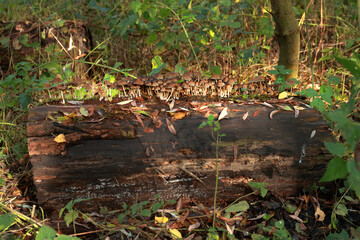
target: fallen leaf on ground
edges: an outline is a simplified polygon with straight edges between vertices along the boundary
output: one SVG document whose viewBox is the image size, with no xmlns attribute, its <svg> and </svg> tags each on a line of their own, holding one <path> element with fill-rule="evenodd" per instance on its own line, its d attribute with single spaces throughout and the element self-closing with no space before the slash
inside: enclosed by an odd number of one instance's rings
<svg viewBox="0 0 360 240">
<path fill-rule="evenodd" d="M 248 117 L 249 113 L 247 112 L 243 115 L 242 120 L 245 121 Z"/>
<path fill-rule="evenodd" d="M 142 119 L 141 121 L 140 114 L 138 113 L 134 113 L 135 116 L 137 120 L 141 125 L 143 128 L 144 126 Z"/>
<path fill-rule="evenodd" d="M 277 113 L 281 111 L 279 110 L 275 110 L 271 112 L 270 115 L 270 119 L 273 119 L 273 116 Z"/>
<path fill-rule="evenodd" d="M 167 125 L 170 132 L 174 135 L 176 135 L 176 131 L 172 123 L 166 118 Z"/>
<path fill-rule="evenodd" d="M 284 92 L 281 92 L 278 97 L 278 99 L 284 99 L 288 97 L 288 94 L 285 90 Z"/>
<path fill-rule="evenodd" d="M 197 221 L 196 223 L 192 224 L 188 227 L 188 231 L 190 232 L 195 229 L 196 229 L 200 226 L 200 222 Z"/>
<path fill-rule="evenodd" d="M 325 213 L 321 210 L 319 206 L 317 206 L 316 211 L 314 215 L 315 215 L 315 219 L 318 221 L 324 221 L 325 217 Z"/>
<path fill-rule="evenodd" d="M 145 134 L 146 133 L 153 133 L 154 131 L 152 128 L 146 127 L 144 129 Z"/>
<path fill-rule="evenodd" d="M 169 219 L 167 217 L 163 216 L 159 217 L 155 216 L 155 223 L 158 224 L 163 224 L 167 222 L 168 222 Z"/>
<path fill-rule="evenodd" d="M 80 107 L 79 111 L 81 115 L 86 117 L 90 115 L 89 114 L 88 109 L 87 111 L 84 107 Z"/>
<path fill-rule="evenodd" d="M 260 103 L 263 105 L 271 108 L 273 108 L 275 107 L 270 104 L 266 102 L 262 102 L 264 103 Z"/>
<path fill-rule="evenodd" d="M 174 119 L 178 120 L 182 119 L 186 116 L 186 112 L 178 112 L 174 114 Z"/>
<path fill-rule="evenodd" d="M 310 139 L 311 139 L 315 136 L 316 132 L 316 130 L 313 130 L 311 133 Z"/>
<path fill-rule="evenodd" d="M 119 102 L 116 104 L 121 105 L 125 105 L 133 101 L 134 100 L 126 100 L 124 101 Z"/>
<path fill-rule="evenodd" d="M 228 107 L 225 107 L 221 112 L 218 118 L 218 122 L 219 121 L 225 117 L 228 113 Z"/>
<path fill-rule="evenodd" d="M 182 239 L 182 234 L 176 229 L 169 229 L 169 231 L 173 239 Z"/>
<path fill-rule="evenodd" d="M 66 139 L 64 134 L 60 134 L 56 137 L 55 137 L 54 141 L 58 143 L 61 143 L 66 142 Z"/>
<path fill-rule="evenodd" d="M 253 115 L 253 117 L 255 117 L 259 114 L 259 110 L 256 110 Z"/>
</svg>

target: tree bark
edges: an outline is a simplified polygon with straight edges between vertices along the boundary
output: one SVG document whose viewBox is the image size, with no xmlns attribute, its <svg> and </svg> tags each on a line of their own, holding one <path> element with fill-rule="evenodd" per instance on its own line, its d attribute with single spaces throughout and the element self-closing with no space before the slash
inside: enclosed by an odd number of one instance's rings
<svg viewBox="0 0 360 240">
<path fill-rule="evenodd" d="M 292 8 L 291 0 L 271 0 L 272 14 L 275 21 L 276 27 L 275 34 L 277 37 L 280 49 L 278 65 L 284 65 L 287 69 L 291 69 L 293 73 L 291 73 L 286 76 L 286 80 L 293 78 L 297 79 L 298 77 L 299 60 L 300 42 L 300 34 L 295 14 Z"/>
<path fill-rule="evenodd" d="M 156 117 L 141 116 L 143 124 L 130 112 L 118 105 L 111 105 L 105 119 L 95 116 L 89 117 L 70 125 L 56 124 L 48 119 L 50 114 L 63 112 L 70 113 L 79 111 L 80 106 L 47 106 L 37 107 L 30 110 L 28 126 L 28 146 L 33 168 L 34 181 L 37 188 L 37 198 L 42 207 L 51 212 L 57 211 L 72 199 L 83 198 L 92 198 L 88 202 L 80 205 L 83 211 L 97 210 L 101 205 L 113 209 L 120 208 L 123 202 L 150 200 L 158 193 L 163 199 L 176 199 L 181 196 L 208 203 L 212 202 L 215 180 L 215 144 L 209 127 L 199 129 L 199 125 L 206 119 L 201 112 L 189 111 L 184 119 L 178 120 L 162 110 Z M 323 146 L 323 141 L 329 141 L 331 134 L 326 123 L 318 112 L 312 109 L 302 110 L 296 119 L 293 112 L 283 111 L 277 113 L 270 118 L 270 114 L 274 109 L 258 104 L 246 105 L 222 103 L 221 107 L 212 108 L 213 112 L 220 113 L 224 106 L 228 107 L 228 115 L 220 123 L 220 133 L 225 134 L 219 145 L 219 171 L 220 175 L 218 196 L 219 202 L 232 201 L 239 197 L 247 191 L 247 183 L 251 180 L 268 182 L 270 190 L 279 195 L 296 195 L 303 187 L 310 186 L 321 177 L 331 156 Z M 154 113 L 158 109 L 169 109 L 163 102 L 151 105 L 147 104 L 147 112 Z M 53 139 L 61 133 L 65 135 L 66 142 L 57 142 Z M 176 134 L 170 132 L 167 121 L 172 123 Z M 190 108 L 186 103 L 177 102 L 178 106 Z M 310 140 L 310 135 L 315 129 L 316 133 Z M 86 109 L 92 107 L 87 104 Z"/>
</svg>

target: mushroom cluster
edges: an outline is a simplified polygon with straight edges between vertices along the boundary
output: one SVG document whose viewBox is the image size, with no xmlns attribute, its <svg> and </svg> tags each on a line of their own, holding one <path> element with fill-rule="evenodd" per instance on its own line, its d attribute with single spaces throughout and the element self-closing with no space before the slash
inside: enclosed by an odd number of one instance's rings
<svg viewBox="0 0 360 240">
<path fill-rule="evenodd" d="M 114 97 L 114 93 L 119 98 L 125 97 L 130 98 L 139 97 L 143 95 L 155 96 L 162 100 L 177 99 L 183 96 L 204 97 L 220 97 L 227 98 L 233 96 L 238 96 L 248 94 L 254 95 L 258 94 L 271 96 L 275 94 L 271 86 L 267 84 L 265 78 L 261 76 L 248 80 L 246 83 L 240 83 L 239 78 L 232 76 L 221 76 L 214 74 L 210 77 L 203 76 L 198 72 L 189 71 L 181 75 L 177 73 L 171 72 L 164 74 L 155 74 L 151 76 L 144 76 L 136 78 L 126 77 L 111 82 L 107 80 L 102 83 L 85 83 L 80 80 L 75 80 L 70 83 L 65 84 L 57 82 L 52 88 L 49 83 L 43 88 L 49 90 L 57 90 L 61 92 L 61 98 L 63 98 L 63 91 L 67 91 L 78 99 L 87 96 L 99 95 L 100 100 Z"/>
<path fill-rule="evenodd" d="M 156 96 L 162 100 L 168 100 L 171 98 L 177 99 L 183 96 L 195 96 L 200 97 L 204 96 L 213 97 L 225 97 L 236 96 L 246 94 L 253 94 L 274 95 L 274 92 L 271 86 L 266 86 L 265 78 L 261 77 L 251 79 L 246 83 L 240 83 L 238 78 L 231 76 L 219 76 L 218 74 L 214 74 L 210 77 L 201 76 L 200 72 L 190 72 L 183 73 L 182 77 L 179 73 L 170 72 L 164 75 L 160 74 L 155 74 L 150 77 L 141 77 L 134 79 L 130 77 L 126 77 L 117 82 L 116 86 L 121 96 L 128 97 L 134 97 L 141 96 L 142 93 L 152 96 Z"/>
</svg>

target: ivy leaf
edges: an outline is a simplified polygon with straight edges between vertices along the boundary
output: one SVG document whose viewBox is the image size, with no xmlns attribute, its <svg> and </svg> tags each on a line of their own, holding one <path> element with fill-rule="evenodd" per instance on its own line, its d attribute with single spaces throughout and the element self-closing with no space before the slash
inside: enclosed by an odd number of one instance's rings
<svg viewBox="0 0 360 240">
<path fill-rule="evenodd" d="M 337 142 L 326 142 L 324 143 L 326 147 L 332 154 L 337 156 L 339 157 L 343 157 L 346 153 L 347 148 L 344 144 Z"/>
<path fill-rule="evenodd" d="M 346 176 L 348 172 L 347 168 L 347 164 L 342 158 L 336 157 L 329 162 L 325 173 L 323 177 L 320 180 L 320 182 L 327 182 L 346 177 Z"/>
</svg>

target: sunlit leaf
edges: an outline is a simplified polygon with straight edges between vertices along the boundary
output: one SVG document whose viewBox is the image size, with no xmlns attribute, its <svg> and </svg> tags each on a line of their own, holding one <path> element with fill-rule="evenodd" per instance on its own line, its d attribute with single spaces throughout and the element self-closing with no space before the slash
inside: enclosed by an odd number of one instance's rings
<svg viewBox="0 0 360 240">
<path fill-rule="evenodd" d="M 133 101 L 134 100 L 127 100 L 119 102 L 118 101 L 117 105 L 125 105 Z"/>
<path fill-rule="evenodd" d="M 225 107 L 221 112 L 218 118 L 218 122 L 219 121 L 225 117 L 227 116 L 228 112 L 228 107 Z"/>
<path fill-rule="evenodd" d="M 163 216 L 159 217 L 155 216 L 155 223 L 158 224 L 163 224 L 167 222 L 168 222 L 169 219 L 167 217 Z"/>
<path fill-rule="evenodd" d="M 171 233 L 172 238 L 177 239 L 182 239 L 182 234 L 176 229 L 169 229 L 170 235 Z"/>
<path fill-rule="evenodd" d="M 188 227 L 188 231 L 191 232 L 193 230 L 198 228 L 199 226 L 200 228 L 200 222 L 196 221 L 196 223 L 192 224 Z"/>
<path fill-rule="evenodd" d="M 284 91 L 285 92 L 281 92 L 278 97 L 278 99 L 284 99 L 288 97 L 288 92 Z"/>
<path fill-rule="evenodd" d="M 321 210 L 319 206 L 317 206 L 316 211 L 314 215 L 315 215 L 315 219 L 318 221 L 324 221 L 325 217 L 325 213 Z"/>
<path fill-rule="evenodd" d="M 81 115 L 85 116 L 85 117 L 89 116 L 89 114 L 88 109 L 87 111 L 84 107 L 80 107 L 79 111 Z"/>
<path fill-rule="evenodd" d="M 56 137 L 54 139 L 55 142 L 60 143 L 66 142 L 66 140 L 65 135 L 61 133 L 62 134 L 60 134 Z"/>
</svg>

